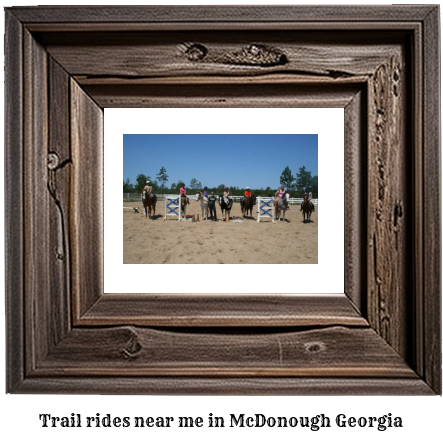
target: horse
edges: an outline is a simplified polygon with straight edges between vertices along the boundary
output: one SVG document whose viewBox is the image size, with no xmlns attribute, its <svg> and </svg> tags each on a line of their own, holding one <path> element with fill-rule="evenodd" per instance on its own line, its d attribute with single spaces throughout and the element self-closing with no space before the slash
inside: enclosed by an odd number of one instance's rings
<svg viewBox="0 0 443 438">
<path fill-rule="evenodd" d="M 189 199 L 186 197 L 187 196 L 182 194 L 181 197 L 181 214 L 182 218 L 184 218 L 186 213 L 186 206 L 189 202 Z"/>
<path fill-rule="evenodd" d="M 302 205 L 303 219 L 303 223 L 307 222 L 306 221 L 310 222 L 311 220 L 311 215 L 313 208 L 312 204 L 308 200 L 308 195 L 305 194 L 304 197 Z"/>
<path fill-rule="evenodd" d="M 275 215 L 277 220 L 281 220 L 281 211 L 283 214 L 283 219 L 285 219 L 285 215 L 288 205 L 288 201 L 286 195 L 278 200 L 276 207 Z"/>
<path fill-rule="evenodd" d="M 223 196 L 225 195 L 219 195 L 219 202 L 220 208 L 221 206 L 223 220 L 226 220 L 226 212 L 229 218 L 230 215 L 230 211 L 232 207 L 233 203 L 232 199 L 228 199 Z"/>
<path fill-rule="evenodd" d="M 246 216 L 248 211 L 250 211 L 250 217 L 252 217 L 253 213 L 253 207 L 256 203 L 256 198 L 255 194 L 252 194 L 251 197 L 246 197 L 246 198 L 241 207 L 243 215 L 243 219 Z"/>
<path fill-rule="evenodd" d="M 155 207 L 157 200 L 157 198 L 155 194 L 151 194 L 154 196 L 149 195 L 146 190 L 142 190 L 142 200 L 146 217 L 147 218 L 151 218 L 151 209 L 153 209 L 153 214 L 155 217 Z"/>
<path fill-rule="evenodd" d="M 208 199 L 204 197 L 200 191 L 197 191 L 196 193 L 197 197 L 196 201 L 200 201 L 201 208 L 202 214 L 202 220 L 207 220 L 209 215 L 208 213 L 209 211 L 209 206 Z"/>
</svg>

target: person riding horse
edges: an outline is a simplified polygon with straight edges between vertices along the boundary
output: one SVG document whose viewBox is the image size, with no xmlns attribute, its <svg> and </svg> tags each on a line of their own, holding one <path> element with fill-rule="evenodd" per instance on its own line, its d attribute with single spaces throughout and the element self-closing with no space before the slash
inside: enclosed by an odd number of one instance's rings
<svg viewBox="0 0 443 438">
<path fill-rule="evenodd" d="M 225 202 L 228 206 L 231 199 L 229 191 L 229 188 L 227 187 L 225 187 L 225 190 L 223 196 L 225 198 Z"/>
<path fill-rule="evenodd" d="M 154 202 L 156 202 L 156 198 L 152 192 L 152 186 L 149 185 L 150 183 L 149 179 L 147 182 L 146 180 L 146 184 L 142 191 L 142 201 L 143 199 L 143 193 L 144 191 L 146 196 L 147 195 L 151 196 Z"/>
<path fill-rule="evenodd" d="M 149 185 L 151 181 L 147 180 L 145 186 L 142 191 L 141 198 L 146 216 L 146 218 L 151 218 L 151 213 L 153 209 L 153 213 L 155 216 L 155 208 L 157 200 L 157 199 L 156 195 L 152 193 L 152 187 Z"/>
<path fill-rule="evenodd" d="M 180 193 L 182 198 L 186 198 L 186 203 L 188 204 L 190 203 L 189 199 L 186 195 L 186 188 L 184 183 L 183 183 L 181 188 L 180 189 Z"/>
<path fill-rule="evenodd" d="M 281 186 L 275 194 L 276 199 L 274 202 L 274 208 L 276 211 L 278 202 L 281 199 L 285 199 L 286 192 L 284 188 L 284 186 Z"/>
<path fill-rule="evenodd" d="M 246 187 L 246 188 L 243 199 L 241 201 L 241 205 L 242 209 L 244 207 L 244 203 L 246 199 L 251 197 L 252 195 L 252 194 L 249 187 Z"/>
<path fill-rule="evenodd" d="M 221 208 L 222 212 L 223 220 L 227 219 L 225 217 L 227 213 L 229 219 L 229 214 L 233 204 L 233 202 L 230 196 L 229 189 L 228 187 L 225 187 L 225 191 L 224 191 L 223 195 L 219 195 L 219 204 Z"/>
<path fill-rule="evenodd" d="M 308 200 L 309 201 L 312 207 L 312 211 L 315 211 L 315 209 L 314 205 L 312 201 L 312 197 L 311 186 L 307 186 L 309 187 L 306 187 L 304 195 L 307 195 Z M 300 210 L 301 212 L 303 207 L 304 201 L 302 201 Z"/>
</svg>

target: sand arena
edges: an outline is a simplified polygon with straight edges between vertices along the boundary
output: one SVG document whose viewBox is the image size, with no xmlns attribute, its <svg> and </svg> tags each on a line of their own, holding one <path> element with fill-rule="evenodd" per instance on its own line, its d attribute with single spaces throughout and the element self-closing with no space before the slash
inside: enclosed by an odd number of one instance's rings
<svg viewBox="0 0 443 438">
<path fill-rule="evenodd" d="M 200 214 L 200 222 L 179 221 L 169 216 L 165 221 L 165 201 L 157 201 L 155 219 L 148 219 L 142 214 L 135 214 L 133 210 L 123 209 L 124 264 L 314 264 L 318 263 L 318 234 L 319 206 L 312 215 L 312 222 L 304 224 L 299 205 L 291 205 L 286 214 L 287 221 L 273 224 L 269 218 L 257 223 L 257 206 L 254 206 L 253 219 L 247 217 L 243 223 L 223 222 L 220 207 L 216 204 L 218 222 L 202 221 L 200 203 L 191 199 L 191 204 L 187 206 L 187 214 Z M 231 216 L 242 216 L 240 203 L 235 203 L 231 211 Z M 139 211 L 143 213 L 143 206 L 141 202 L 123 202 L 124 207 L 139 207 Z"/>
</svg>

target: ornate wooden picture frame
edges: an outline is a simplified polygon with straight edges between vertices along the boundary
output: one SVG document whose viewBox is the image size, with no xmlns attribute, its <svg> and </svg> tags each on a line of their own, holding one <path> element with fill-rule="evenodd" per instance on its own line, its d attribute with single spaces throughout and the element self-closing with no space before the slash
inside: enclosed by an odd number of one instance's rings
<svg viewBox="0 0 443 438">
<path fill-rule="evenodd" d="M 309 7 L 200 7 L 46 7 L 6 8 L 6 202 L 7 393 L 286 394 L 441 394 L 440 209 L 439 6 Z M 103 192 L 103 110 L 109 107 L 342 107 L 345 115 L 345 294 L 318 295 L 132 295 L 103 293 L 103 214 L 97 203 Z"/>
</svg>

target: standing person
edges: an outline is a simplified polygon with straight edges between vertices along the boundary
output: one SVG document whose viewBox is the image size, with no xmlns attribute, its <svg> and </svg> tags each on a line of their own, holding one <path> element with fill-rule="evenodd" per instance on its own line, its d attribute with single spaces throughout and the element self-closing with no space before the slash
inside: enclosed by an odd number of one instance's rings
<svg viewBox="0 0 443 438">
<path fill-rule="evenodd" d="M 243 205 L 247 197 L 251 197 L 252 195 L 252 194 L 249 187 L 246 187 L 246 190 L 245 190 L 243 199 L 241 201 L 241 205 L 243 208 Z"/>
<path fill-rule="evenodd" d="M 285 186 L 281 186 L 275 194 L 276 199 L 274 202 L 274 208 L 276 211 L 277 207 L 278 201 L 284 197 L 286 193 L 284 187 Z"/>
<path fill-rule="evenodd" d="M 208 196 L 209 205 L 208 203 L 211 219 L 213 221 L 217 221 L 216 213 L 215 202 L 219 202 L 217 200 L 217 198 L 212 191 L 210 196 Z"/>
<path fill-rule="evenodd" d="M 304 195 L 307 195 L 308 197 L 308 202 L 310 202 L 312 206 L 312 211 L 315 211 L 315 209 L 314 205 L 312 201 L 313 196 L 311 190 L 311 186 L 307 186 L 309 187 L 306 187 Z M 303 207 L 304 202 L 303 200 L 301 206 L 300 211 L 302 211 L 302 207 Z"/>
<path fill-rule="evenodd" d="M 229 189 L 226 185 L 225 190 L 223 196 L 225 198 L 224 201 L 225 202 L 227 206 L 226 210 L 228 219 L 229 219 L 229 213 L 232 206 L 231 203 L 232 201 L 230 197 Z M 223 213 L 223 210 L 222 211 Z"/>
</svg>

